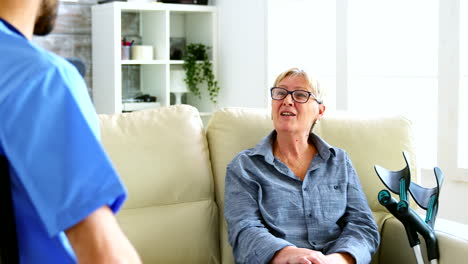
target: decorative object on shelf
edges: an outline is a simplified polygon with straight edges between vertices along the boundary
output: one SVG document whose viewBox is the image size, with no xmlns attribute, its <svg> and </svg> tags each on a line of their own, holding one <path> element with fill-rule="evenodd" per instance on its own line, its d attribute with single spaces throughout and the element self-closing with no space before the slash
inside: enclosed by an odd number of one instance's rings
<svg viewBox="0 0 468 264">
<path fill-rule="evenodd" d="M 192 43 L 188 45 L 183 58 L 184 59 L 183 68 L 185 70 L 186 76 L 184 80 L 188 87 L 191 92 L 197 97 L 201 98 L 201 92 L 199 86 L 205 82 L 206 82 L 209 95 L 212 102 L 216 104 L 217 102 L 217 98 L 220 88 L 217 81 L 215 79 L 212 68 L 213 68 L 212 63 L 208 57 L 208 46 L 198 43 Z"/>
<path fill-rule="evenodd" d="M 135 42 L 135 40 L 129 40 L 125 37 L 124 36 L 121 42 L 121 54 L 122 52 L 121 59 L 124 60 L 130 60 L 131 56 L 131 48 Z"/>
<path fill-rule="evenodd" d="M 149 45 L 135 45 L 131 46 L 131 59 L 134 60 L 153 60 L 154 57 L 153 46 Z"/>
<path fill-rule="evenodd" d="M 206 5 L 208 4 L 208 0 L 161 0 L 159 1 L 165 3 L 182 4 L 191 4 Z"/>
<path fill-rule="evenodd" d="M 184 81 L 185 74 L 184 70 L 180 69 L 175 69 L 170 71 L 170 81 L 171 79 L 170 86 L 170 92 L 174 94 L 175 96 L 175 104 L 182 104 L 182 95 L 185 93 L 189 92 L 189 91 L 185 82 Z"/>
<path fill-rule="evenodd" d="M 171 37 L 170 40 L 170 60 L 182 60 L 186 46 L 186 40 L 185 38 L 177 37 Z"/>
<path fill-rule="evenodd" d="M 130 58 L 130 54 L 131 46 L 121 46 L 121 59 L 124 60 L 129 60 Z"/>
<path fill-rule="evenodd" d="M 156 102 L 157 98 L 156 96 L 152 96 L 148 94 L 142 94 L 140 95 L 136 97 L 135 96 L 135 101 L 138 102 Z"/>
<path fill-rule="evenodd" d="M 140 94 L 134 98 L 128 99 L 123 99 L 122 102 L 125 103 L 134 103 L 151 102 L 155 102 L 157 101 L 157 97 L 156 96 L 152 96 L 148 94 Z"/>
</svg>

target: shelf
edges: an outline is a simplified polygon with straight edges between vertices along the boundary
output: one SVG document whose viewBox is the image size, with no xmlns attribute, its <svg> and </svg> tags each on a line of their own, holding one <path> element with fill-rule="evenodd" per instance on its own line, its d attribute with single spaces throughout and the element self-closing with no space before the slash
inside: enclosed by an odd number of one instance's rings
<svg viewBox="0 0 468 264">
<path fill-rule="evenodd" d="M 179 65 L 183 65 L 185 61 L 181 60 L 121 60 L 121 64 L 124 65 L 135 65 L 148 64 L 159 65 L 164 64 Z M 202 61 L 197 61 L 197 63 L 202 63 Z"/>
<path fill-rule="evenodd" d="M 184 64 L 184 61 L 182 60 L 171 60 L 167 63 L 174 65 L 180 65 Z M 197 61 L 195 62 L 197 63 L 203 63 L 203 61 L 199 60 Z M 211 60 L 211 63 L 214 64 L 213 60 Z"/>
<path fill-rule="evenodd" d="M 181 4 L 172 4 L 156 2 L 149 3 L 127 2 L 112 2 L 110 3 L 102 4 L 98 6 L 104 6 L 109 5 L 119 9 L 123 11 L 127 11 L 140 12 L 141 10 L 148 11 L 155 11 L 166 10 L 176 12 L 181 12 L 185 13 L 190 12 L 215 12 L 216 7 L 208 5 Z"/>
<path fill-rule="evenodd" d="M 110 114 L 150 108 L 170 106 L 172 96 L 170 91 L 178 89 L 172 81 L 174 72 L 183 70 L 184 60 L 171 60 L 171 38 L 178 38 L 185 39 L 185 44 L 196 43 L 201 43 L 210 47 L 208 57 L 212 59 L 213 71 L 216 72 L 217 50 L 216 26 L 217 20 L 215 6 L 188 5 L 174 4 L 125 2 L 113 2 L 92 6 L 92 29 L 93 87 L 93 102 L 99 114 Z M 137 44 L 152 46 L 154 51 L 152 60 L 122 60 L 122 54 L 121 41 L 123 37 L 134 40 Z M 186 95 L 186 103 L 195 107 L 206 117 L 210 116 L 209 112 L 213 107 L 206 90 L 203 90 L 202 98 Z M 135 94 L 146 94 L 157 97 L 157 103 L 122 103 L 122 98 L 131 98 Z"/>
<path fill-rule="evenodd" d="M 157 65 L 166 64 L 169 62 L 166 60 L 121 60 L 121 64 L 124 65 L 133 65 L 148 64 Z"/>
</svg>

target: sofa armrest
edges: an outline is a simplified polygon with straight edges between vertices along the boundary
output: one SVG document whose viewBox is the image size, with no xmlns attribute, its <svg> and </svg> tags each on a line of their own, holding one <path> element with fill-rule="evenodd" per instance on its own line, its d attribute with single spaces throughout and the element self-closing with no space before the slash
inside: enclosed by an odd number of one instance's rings
<svg viewBox="0 0 468 264">
<path fill-rule="evenodd" d="M 447 220 L 443 219 L 437 219 L 435 228 L 438 241 L 439 251 L 440 256 L 439 260 L 439 264 L 461 263 L 462 260 L 468 260 L 468 226 Z M 403 263 L 416 263 L 415 255 L 409 244 L 403 225 L 395 218 L 392 217 L 386 220 L 382 227 L 379 260 L 378 264 Z M 421 246 L 426 263 L 427 263 L 426 253 L 424 239 L 420 236 Z"/>
</svg>

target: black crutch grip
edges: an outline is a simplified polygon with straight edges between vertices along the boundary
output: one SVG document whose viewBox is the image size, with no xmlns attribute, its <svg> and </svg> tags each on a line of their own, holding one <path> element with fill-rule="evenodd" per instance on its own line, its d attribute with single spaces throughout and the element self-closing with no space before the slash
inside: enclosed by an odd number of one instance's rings
<svg viewBox="0 0 468 264">
<path fill-rule="evenodd" d="M 388 190 L 381 190 L 378 194 L 378 199 L 380 204 L 387 208 L 388 211 L 400 221 L 403 225 L 405 229 L 408 239 L 410 246 L 413 247 L 420 244 L 420 240 L 419 239 L 416 231 L 407 220 L 404 219 L 398 211 L 398 207 L 399 203 L 395 198 L 393 198 Z"/>
</svg>

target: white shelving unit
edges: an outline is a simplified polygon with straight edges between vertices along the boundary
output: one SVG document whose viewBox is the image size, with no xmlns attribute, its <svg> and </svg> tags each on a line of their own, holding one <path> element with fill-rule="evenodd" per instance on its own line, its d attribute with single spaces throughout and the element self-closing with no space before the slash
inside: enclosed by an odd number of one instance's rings
<svg viewBox="0 0 468 264">
<path fill-rule="evenodd" d="M 215 75 L 217 62 L 216 7 L 212 6 L 173 4 L 153 3 L 114 2 L 92 6 L 93 99 L 97 112 L 109 114 L 170 105 L 170 79 L 172 70 L 182 69 L 183 60 L 170 60 L 170 37 L 185 38 L 186 44 L 193 43 L 202 43 L 211 47 L 209 56 L 212 58 Z M 142 44 L 154 46 L 154 60 L 121 60 L 121 40 L 125 36 L 121 29 L 126 25 L 122 25 L 122 17 L 127 14 L 133 14 L 139 17 L 137 25 L 132 25 L 138 29 Z M 142 93 L 157 97 L 157 103 L 148 103 L 144 105 L 139 103 L 122 103 L 123 88 L 125 89 L 125 80 L 122 79 L 124 67 L 137 67 L 139 87 L 134 87 Z M 202 100 L 187 94 L 187 103 L 193 105 L 198 108 L 202 115 L 207 115 L 214 107 L 208 96 L 202 94 Z"/>
</svg>

